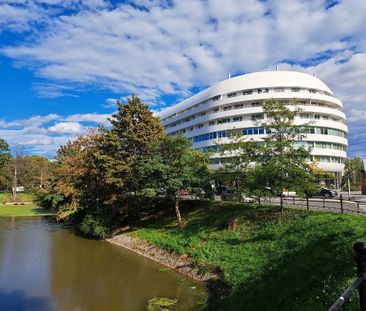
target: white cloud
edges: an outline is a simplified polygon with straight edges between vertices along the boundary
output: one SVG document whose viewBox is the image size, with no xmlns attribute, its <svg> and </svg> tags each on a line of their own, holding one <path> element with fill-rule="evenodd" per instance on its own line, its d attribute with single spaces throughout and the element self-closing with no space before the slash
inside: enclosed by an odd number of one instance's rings
<svg viewBox="0 0 366 311">
<path fill-rule="evenodd" d="M 58 16 L 41 31 L 35 30 L 36 42 L 3 48 L 3 53 L 12 58 L 35 68 L 39 76 L 62 83 L 70 89 L 73 82 L 101 87 L 125 94 L 135 93 L 152 103 L 165 94 L 187 96 L 190 88 L 194 86 L 204 86 L 225 78 L 228 72 L 238 72 L 259 70 L 283 60 L 304 60 L 327 51 L 338 52 L 362 43 L 365 39 L 362 30 L 365 25 L 366 2 L 351 0 L 342 2 L 329 10 L 325 10 L 325 1 L 271 1 L 265 2 L 253 0 L 241 1 L 232 0 L 224 2 L 220 0 L 202 1 L 176 1 L 170 6 L 154 1 L 140 1 L 136 3 L 145 6 L 145 11 L 125 3 L 118 4 L 114 7 L 104 7 L 102 2 L 98 11 L 90 10 L 83 10 L 71 15 Z M 77 7 L 77 1 L 70 1 Z"/>
<path fill-rule="evenodd" d="M 64 120 L 70 122 L 89 122 L 99 124 L 108 125 L 110 124 L 108 120 L 106 120 L 112 116 L 108 114 L 107 114 L 87 113 L 89 114 L 77 114 L 71 115 L 65 118 Z"/>
<path fill-rule="evenodd" d="M 60 123 L 56 123 L 55 125 L 48 127 L 48 131 L 52 133 L 61 134 L 80 134 L 86 131 L 84 129 L 79 122 L 60 122 Z"/>
<path fill-rule="evenodd" d="M 107 89 L 123 96 L 134 93 L 158 111 L 165 105 L 162 97 L 169 95 L 183 98 L 190 95 L 190 89 L 194 87 L 201 88 L 226 78 L 228 73 L 242 73 L 272 68 L 280 62 L 280 67 L 315 73 L 343 100 L 349 119 L 351 144 L 355 138 L 359 123 L 366 120 L 366 1 L 343 0 L 327 10 L 328 1 L 304 1 L 300 0 L 262 1 L 253 0 L 161 1 L 142 0 L 121 2 L 116 4 L 101 0 L 28 0 L 20 5 L 19 1 L 3 0 L 0 5 L 0 27 L 18 31 L 28 30 L 32 35 L 22 42 L 4 47 L 0 51 L 21 66 L 28 66 L 43 82 L 33 86 L 40 96 L 49 98 L 67 95 L 75 96 L 89 88 L 96 90 Z M 106 115 L 89 114 L 85 115 L 76 115 L 57 120 L 49 129 L 56 131 L 82 132 L 85 126 L 82 122 L 106 123 Z M 0 120 L 0 127 L 29 126 L 25 124 Z M 109 98 L 103 106 L 112 108 L 114 98 Z M 351 153 L 357 153 L 359 146 L 351 147 Z M 50 5 L 47 12 L 41 3 Z M 358 136 L 357 141 L 366 141 Z M 38 130 L 36 125 L 31 131 Z"/>
<path fill-rule="evenodd" d="M 100 124 L 109 125 L 107 118 L 111 116 L 107 114 L 88 113 L 86 114 L 74 114 L 62 117 L 56 114 L 41 115 L 33 116 L 27 119 L 21 119 L 12 121 L 0 120 L 0 137 L 6 140 L 12 147 L 16 145 L 22 145 L 26 146 L 29 153 L 42 155 L 50 158 L 54 157 L 59 147 L 68 141 L 74 139 L 78 136 L 87 134 L 89 129 Z"/>
</svg>

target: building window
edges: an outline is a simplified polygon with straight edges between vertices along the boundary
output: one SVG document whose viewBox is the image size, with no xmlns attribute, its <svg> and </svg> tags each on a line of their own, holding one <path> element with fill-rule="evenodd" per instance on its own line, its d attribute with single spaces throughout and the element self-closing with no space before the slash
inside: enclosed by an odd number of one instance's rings
<svg viewBox="0 0 366 311">
<path fill-rule="evenodd" d="M 218 120 L 218 124 L 221 124 L 230 123 L 230 118 L 223 118 L 225 119 L 220 119 Z"/>
<path fill-rule="evenodd" d="M 233 117 L 233 122 L 237 122 L 242 121 L 242 116 L 237 116 L 239 117 Z"/>
<path fill-rule="evenodd" d="M 243 95 L 251 95 L 253 92 L 253 90 L 245 90 L 244 92 L 243 90 Z"/>
<path fill-rule="evenodd" d="M 255 107 L 260 107 L 263 105 L 259 102 L 254 102 L 250 104 L 252 105 L 250 106 Z"/>
<path fill-rule="evenodd" d="M 264 118 L 263 114 L 259 113 L 261 114 L 255 114 L 251 115 L 251 120 L 254 121 L 260 120 Z"/>
<path fill-rule="evenodd" d="M 236 96 L 236 92 L 232 92 L 234 93 L 230 93 L 226 96 L 229 98 L 234 97 Z"/>
</svg>

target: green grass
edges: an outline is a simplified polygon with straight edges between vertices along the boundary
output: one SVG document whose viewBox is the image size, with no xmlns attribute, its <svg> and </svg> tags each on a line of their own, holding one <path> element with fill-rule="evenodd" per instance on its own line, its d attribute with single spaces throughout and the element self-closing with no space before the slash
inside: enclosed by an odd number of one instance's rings
<svg viewBox="0 0 366 311">
<path fill-rule="evenodd" d="M 55 213 L 51 211 L 46 211 L 33 205 L 0 205 L 0 217 L 10 217 L 15 216 L 19 217 L 24 216 L 44 216 L 55 215 Z"/>
<path fill-rule="evenodd" d="M 30 193 L 17 193 L 17 202 L 30 202 L 34 200 L 34 195 Z M 3 204 L 7 202 L 12 202 L 12 193 L 0 193 L 0 204 L 3 203 Z"/>
<path fill-rule="evenodd" d="M 366 217 L 354 215 L 343 215 L 334 213 L 310 212 L 295 210 L 285 210 L 282 214 L 275 207 L 255 208 L 250 206 L 230 203 L 205 204 L 199 208 L 192 208 L 183 214 L 186 225 L 184 229 L 177 229 L 174 218 L 167 218 L 160 221 L 143 225 L 130 234 L 147 240 L 167 250 L 187 254 L 203 269 L 217 269 L 222 272 L 225 283 L 230 286 L 229 292 L 219 299 L 219 310 L 286 310 L 290 311 L 326 310 L 352 281 L 355 274 L 352 246 L 358 240 L 366 241 Z M 228 221 L 235 216 L 241 221 L 239 226 L 234 232 L 226 229 Z M 358 310 L 356 293 L 342 310 Z"/>
</svg>

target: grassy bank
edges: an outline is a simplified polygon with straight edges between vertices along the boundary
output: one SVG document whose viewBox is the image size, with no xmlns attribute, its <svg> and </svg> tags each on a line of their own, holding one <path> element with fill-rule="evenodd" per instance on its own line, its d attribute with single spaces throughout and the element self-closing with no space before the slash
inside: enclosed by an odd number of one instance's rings
<svg viewBox="0 0 366 311">
<path fill-rule="evenodd" d="M 17 193 L 17 202 L 30 202 L 34 200 L 34 195 L 30 193 Z M 12 202 L 12 193 L 8 193 L 0 193 L 0 204 L 3 204 L 7 202 Z"/>
<path fill-rule="evenodd" d="M 144 239 L 164 249 L 187 254 L 203 269 L 218 269 L 222 272 L 224 281 L 230 286 L 230 290 L 222 296 L 219 302 L 219 310 L 326 310 L 350 283 L 355 273 L 352 248 L 353 243 L 358 240 L 366 240 L 366 218 L 362 216 L 287 210 L 282 214 L 278 212 L 278 207 L 256 208 L 250 206 L 230 203 L 203 204 L 198 207 L 186 208 L 183 217 L 186 223 L 184 230 L 176 228 L 174 217 L 144 224 L 128 234 Z M 356 295 L 342 310 L 358 310 Z M 239 224 L 235 230 L 227 230 L 227 224 L 231 218 L 238 218 Z"/>
<path fill-rule="evenodd" d="M 42 216 L 55 215 L 55 213 L 51 211 L 46 211 L 34 205 L 0 205 L 0 217 L 6 217 L 19 216 L 17 217 L 26 216 Z"/>
</svg>

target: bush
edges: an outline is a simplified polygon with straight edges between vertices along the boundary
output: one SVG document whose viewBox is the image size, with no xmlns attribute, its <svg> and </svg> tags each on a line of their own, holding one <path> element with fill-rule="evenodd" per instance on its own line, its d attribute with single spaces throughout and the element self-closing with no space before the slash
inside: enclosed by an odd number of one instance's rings
<svg viewBox="0 0 366 311">
<path fill-rule="evenodd" d="M 39 206 L 45 209 L 54 209 L 54 210 L 58 209 L 65 199 L 64 196 L 58 194 L 43 192 L 36 192 L 35 194 L 35 198 L 34 202 Z"/>
<path fill-rule="evenodd" d="M 102 219 L 96 215 L 88 214 L 87 214 L 82 221 L 80 225 L 80 228 L 83 233 L 97 238 L 102 239 L 108 238 L 111 234 L 111 230 L 109 225 L 108 225 L 104 219 Z"/>
</svg>

